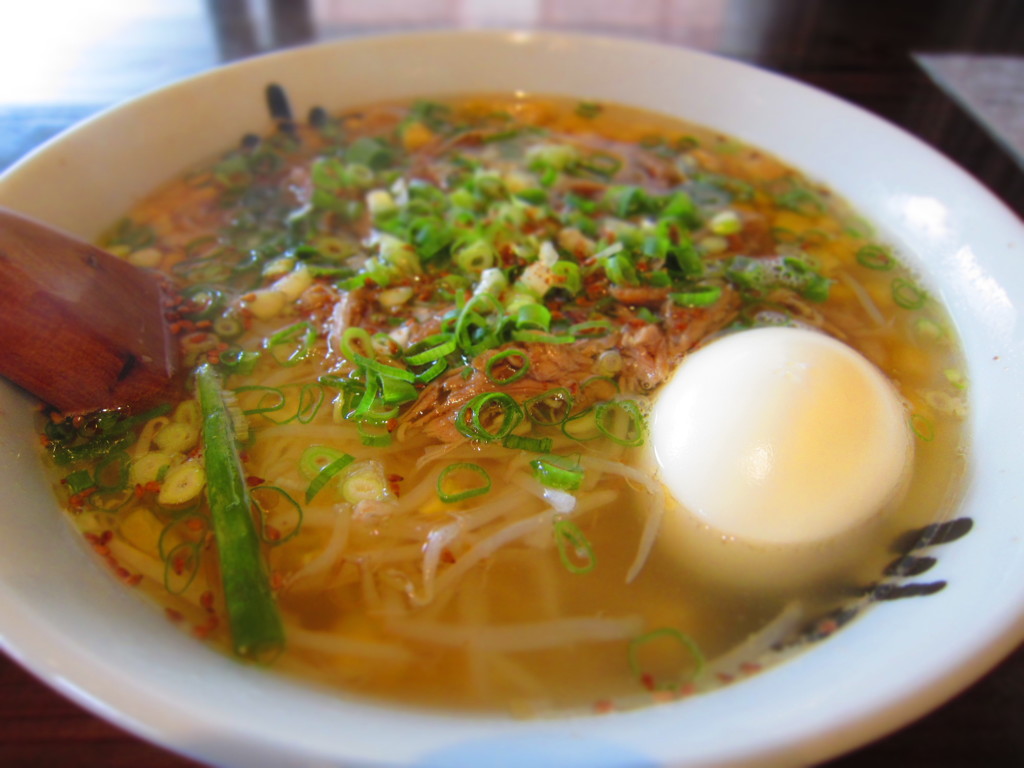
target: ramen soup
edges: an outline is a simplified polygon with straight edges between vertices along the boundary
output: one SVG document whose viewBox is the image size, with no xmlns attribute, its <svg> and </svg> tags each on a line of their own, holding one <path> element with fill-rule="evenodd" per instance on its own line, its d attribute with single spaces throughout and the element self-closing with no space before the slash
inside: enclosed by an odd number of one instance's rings
<svg viewBox="0 0 1024 768">
<path fill-rule="evenodd" d="M 277 126 L 154 193 L 108 233 L 102 244 L 137 266 L 161 271 L 174 288 L 173 327 L 190 374 L 189 398 L 149 411 L 49 417 L 44 432 L 75 524 L 121 579 L 157 599 L 172 622 L 230 653 L 353 693 L 418 704 L 532 714 L 610 710 L 687 696 L 756 672 L 766 660 L 826 635 L 877 595 L 900 538 L 949 515 L 963 470 L 964 376 L 950 322 L 923 285 L 830 193 L 768 154 L 702 128 L 614 106 L 549 99 L 497 98 L 375 106 L 334 117 L 316 108 L 302 125 L 289 119 L 273 87 Z"/>
</svg>

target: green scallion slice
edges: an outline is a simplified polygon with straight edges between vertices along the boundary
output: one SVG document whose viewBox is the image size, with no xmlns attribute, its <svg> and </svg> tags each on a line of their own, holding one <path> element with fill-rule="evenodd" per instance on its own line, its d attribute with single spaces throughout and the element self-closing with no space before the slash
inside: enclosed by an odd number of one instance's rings
<svg viewBox="0 0 1024 768">
<path fill-rule="evenodd" d="M 319 471 L 313 479 L 307 489 L 305 495 L 306 503 L 310 503 L 313 499 L 331 479 L 347 466 L 355 460 L 354 457 L 348 454 L 342 454 L 341 456 L 333 460 Z"/>
<path fill-rule="evenodd" d="M 485 366 L 485 374 L 489 381 L 500 386 L 515 382 L 524 377 L 529 370 L 531 361 L 529 355 L 523 350 L 516 348 L 509 348 L 490 357 Z M 494 372 L 495 367 L 499 367 L 499 373 Z"/>
<path fill-rule="evenodd" d="M 625 399 L 599 403 L 595 408 L 594 416 L 597 429 L 610 440 L 620 445 L 633 447 L 642 445 L 645 439 L 644 418 L 637 401 Z"/>
<path fill-rule="evenodd" d="M 593 571 L 596 566 L 596 558 L 592 544 L 576 524 L 570 520 L 560 519 L 554 523 L 554 537 L 561 561 L 567 570 L 571 573 L 581 575 Z"/>
<path fill-rule="evenodd" d="M 444 468 L 438 477 L 437 486 L 438 496 L 443 503 L 454 503 L 485 494 L 490 490 L 492 485 L 490 477 L 484 468 L 476 464 L 467 462 L 452 464 Z M 449 492 L 446 488 L 447 484 L 454 482 L 453 475 L 459 475 L 465 481 L 468 475 L 475 475 L 474 481 L 480 484 L 462 490 Z"/>
<path fill-rule="evenodd" d="M 579 466 L 578 461 L 559 456 L 549 454 L 530 462 L 534 478 L 544 486 L 559 490 L 572 491 L 579 490 L 585 475 L 583 468 Z"/>
<path fill-rule="evenodd" d="M 502 439 L 511 433 L 523 419 L 523 410 L 509 395 L 499 392 L 489 392 L 476 396 L 463 405 L 456 414 L 455 424 L 458 431 L 466 437 L 484 442 L 491 442 Z M 489 424 L 496 424 L 495 428 L 489 429 Z"/>
<path fill-rule="evenodd" d="M 677 690 L 683 685 L 696 679 L 703 671 L 706 665 L 706 659 L 696 642 L 688 635 L 672 627 L 663 627 L 651 631 L 634 639 L 630 642 L 628 651 L 630 668 L 634 676 L 647 687 L 656 690 Z M 639 656 L 643 648 L 660 640 L 666 640 L 679 646 L 693 660 L 694 668 L 690 673 L 685 673 L 685 664 L 680 664 L 684 671 L 680 673 L 677 680 L 660 682 L 653 679 L 650 673 L 645 672 Z"/>
</svg>

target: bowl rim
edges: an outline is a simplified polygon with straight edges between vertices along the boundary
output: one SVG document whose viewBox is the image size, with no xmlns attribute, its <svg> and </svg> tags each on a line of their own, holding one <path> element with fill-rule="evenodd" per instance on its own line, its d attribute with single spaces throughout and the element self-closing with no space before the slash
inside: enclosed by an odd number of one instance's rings
<svg viewBox="0 0 1024 768">
<path fill-rule="evenodd" d="M 656 43 L 573 33 L 506 30 L 437 30 L 361 37 L 272 52 L 204 72 L 111 107 L 37 148 L 0 176 L 0 202 L 8 203 L 30 184 L 32 175 L 84 135 L 100 133 L 114 119 L 206 82 L 212 88 L 234 76 L 266 71 L 275 65 L 337 55 L 365 55 L 365 49 L 411 47 L 510 50 L 526 50 L 541 56 L 572 55 L 572 51 L 614 51 L 650 60 L 671 61 L 756 83 L 759 88 L 791 94 L 799 101 L 842 116 L 874 136 L 885 136 L 916 162 L 938 168 L 938 178 L 956 185 L 955 202 L 974 197 L 983 214 L 982 225 L 993 226 L 1019 248 L 1024 242 L 1024 228 L 1006 206 L 967 173 L 910 134 L 853 105 L 804 84 L 717 55 Z M 982 675 L 1024 638 L 1024 586 L 1006 589 L 1004 602 L 984 604 L 982 628 L 959 646 L 958 653 L 948 652 L 925 664 L 897 691 L 887 688 L 887 697 L 861 697 L 838 718 L 799 708 L 807 725 L 786 727 L 773 715 L 774 734 L 762 729 L 753 741 L 739 737 L 724 749 L 701 752 L 699 764 L 763 764 L 825 759 L 893 730 L 928 711 Z M 162 699 L 134 685 L 132 701 L 122 702 L 107 680 L 68 665 L 97 663 L 96 656 L 55 633 L 48 618 L 0 588 L 0 616 L 11 617 L 18 626 L 5 626 L 10 619 L 0 619 L 0 647 L 37 677 L 86 708 L 137 735 L 193 757 L 227 763 L 237 755 L 222 744 L 198 744 L 183 737 L 180 719 L 153 713 Z M 460 739 L 488 737 L 558 739 L 567 728 L 589 738 L 614 730 L 616 745 L 652 739 L 653 721 L 659 729 L 674 720 L 651 709 L 596 718 L 511 723 L 503 718 L 464 718 L 357 702 L 352 705 L 378 717 L 391 718 L 414 729 L 429 744 L 425 731 L 438 726 L 454 727 Z M 332 753 L 324 741 L 292 754 L 288 744 L 230 720 L 213 718 L 213 724 L 248 736 L 282 766 L 294 757 L 404 765 L 404 759 L 376 760 L 372 753 Z M 996 330 L 1010 365 L 1020 366 L 1021 331 L 998 324 L 1016 316 L 1012 306 L 997 318 L 987 318 L 986 332 Z M 974 288 L 988 280 L 1015 279 L 1023 273 L 1008 263 L 1000 273 L 979 257 L 968 265 L 981 270 L 970 285 Z M 653 747 L 644 757 L 671 764 L 697 764 L 676 750 L 683 742 Z M 742 684 L 760 689 L 788 677 L 793 665 L 782 665 Z M 944 288 L 939 291 L 960 311 L 980 311 L 968 295 Z M 277 692 L 294 691 L 292 684 L 246 674 L 246 685 L 266 685 Z M 856 636 L 856 625 L 831 639 L 834 659 Z M 1010 562 L 1001 578 L 1024 574 L 1024 556 L 1014 550 L 1017 559 Z M 725 690 L 705 695 L 709 700 L 736 699 Z M 29 402 L 15 392 L 0 407 Z M 43 197 L 35 197 L 29 206 L 46 211 Z M 942 266 L 949 270 L 958 252 L 943 257 Z M 685 721 L 684 703 L 669 706 Z M 856 681 L 850 680 L 836 689 L 849 693 Z M 890 614 L 894 606 L 878 605 L 872 610 Z M 1022 282 L 1010 286 L 1020 296 Z M 967 491 L 972 504 L 978 488 Z M 883 670 L 868 664 L 867 674 Z M 913 606 L 913 613 L 920 614 L 925 606 Z M 897 242 L 907 233 L 894 231 Z"/>
</svg>

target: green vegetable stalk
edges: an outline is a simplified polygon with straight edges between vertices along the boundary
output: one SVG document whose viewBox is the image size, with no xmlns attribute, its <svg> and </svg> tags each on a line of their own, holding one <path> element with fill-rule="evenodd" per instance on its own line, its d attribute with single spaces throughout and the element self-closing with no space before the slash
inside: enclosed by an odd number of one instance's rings
<svg viewBox="0 0 1024 768">
<path fill-rule="evenodd" d="M 221 378 L 212 366 L 204 364 L 197 370 L 196 379 L 203 421 L 203 446 L 207 478 L 206 490 L 219 554 L 221 575 L 234 650 L 240 656 L 252 659 L 264 659 L 281 648 L 284 642 L 284 631 L 270 585 L 251 511 L 252 505 L 237 447 L 231 415 L 224 401 Z"/>
</svg>

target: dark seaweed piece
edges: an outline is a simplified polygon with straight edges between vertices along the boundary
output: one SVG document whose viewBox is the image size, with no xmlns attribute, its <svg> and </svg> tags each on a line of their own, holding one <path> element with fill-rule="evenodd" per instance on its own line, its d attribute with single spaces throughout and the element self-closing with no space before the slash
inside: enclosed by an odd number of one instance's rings
<svg viewBox="0 0 1024 768">
<path fill-rule="evenodd" d="M 266 85 L 265 96 L 268 110 L 280 130 L 287 133 L 294 133 L 295 129 L 292 112 L 286 92 L 283 87 L 275 83 Z"/>
<path fill-rule="evenodd" d="M 915 576 L 925 572 L 930 569 L 936 564 L 937 560 L 932 557 L 916 557 L 907 555 L 899 558 L 887 565 L 883 572 L 888 576 Z"/>
<path fill-rule="evenodd" d="M 947 581 L 937 581 L 928 583 L 893 584 L 889 583 L 878 584 L 873 587 L 870 595 L 872 600 L 883 601 L 930 595 L 938 592 L 945 588 Z"/>
<path fill-rule="evenodd" d="M 314 106 L 309 112 L 308 117 L 308 121 L 311 126 L 319 128 L 327 124 L 329 118 L 328 114 L 324 108 L 319 106 Z"/>
<path fill-rule="evenodd" d="M 893 545 L 893 551 L 900 553 L 907 553 L 930 546 L 947 543 L 959 539 L 968 533 L 973 528 L 973 522 L 971 518 L 959 518 L 949 521 L 930 525 L 920 529 L 908 531 L 897 538 Z"/>
</svg>

